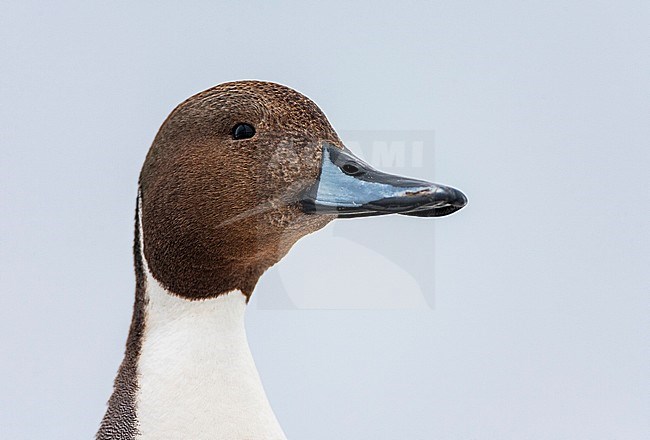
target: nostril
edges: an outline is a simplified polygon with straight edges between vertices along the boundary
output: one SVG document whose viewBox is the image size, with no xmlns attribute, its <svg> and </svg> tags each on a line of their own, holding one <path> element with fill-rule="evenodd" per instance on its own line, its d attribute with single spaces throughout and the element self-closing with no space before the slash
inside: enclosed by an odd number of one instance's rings
<svg viewBox="0 0 650 440">
<path fill-rule="evenodd" d="M 356 165 L 350 164 L 346 164 L 342 166 L 342 169 L 346 174 L 351 175 L 355 175 L 359 173 L 361 171 L 360 170 Z"/>
</svg>

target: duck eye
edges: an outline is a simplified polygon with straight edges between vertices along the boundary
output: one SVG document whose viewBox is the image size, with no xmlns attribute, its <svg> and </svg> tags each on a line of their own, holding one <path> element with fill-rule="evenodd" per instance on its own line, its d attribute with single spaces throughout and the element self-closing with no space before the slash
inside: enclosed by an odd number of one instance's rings
<svg viewBox="0 0 650 440">
<path fill-rule="evenodd" d="M 234 126 L 232 130 L 232 135 L 235 140 L 246 139 L 253 137 L 255 134 L 255 130 L 253 126 L 245 123 L 241 123 Z"/>
<path fill-rule="evenodd" d="M 341 168 L 343 172 L 349 175 L 358 175 L 362 173 L 360 169 L 355 165 L 351 163 L 346 163 L 348 164 L 344 164 Z"/>
</svg>

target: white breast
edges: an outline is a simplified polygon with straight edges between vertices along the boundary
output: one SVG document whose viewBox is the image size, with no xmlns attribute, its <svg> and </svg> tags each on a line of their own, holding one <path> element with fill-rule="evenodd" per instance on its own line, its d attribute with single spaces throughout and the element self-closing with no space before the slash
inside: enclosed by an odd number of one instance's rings
<svg viewBox="0 0 650 440">
<path fill-rule="evenodd" d="M 238 290 L 216 298 L 191 301 L 169 294 L 151 274 L 143 257 L 147 278 L 145 328 L 138 366 L 138 393 L 136 399 L 139 439 L 146 440 L 181 439 L 204 440 L 280 440 L 286 438 L 270 407 L 248 346 L 244 324 L 246 297 Z"/>
</svg>

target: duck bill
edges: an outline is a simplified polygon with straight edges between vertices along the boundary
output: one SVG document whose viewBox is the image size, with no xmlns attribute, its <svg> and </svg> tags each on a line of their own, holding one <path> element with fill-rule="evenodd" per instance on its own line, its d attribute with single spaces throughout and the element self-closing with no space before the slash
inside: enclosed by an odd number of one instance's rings
<svg viewBox="0 0 650 440">
<path fill-rule="evenodd" d="M 340 218 L 346 218 L 392 214 L 397 214 L 422 217 L 438 217 L 448 215 L 459 210 L 467 204 L 467 199 L 462 192 L 451 187 L 425 181 L 408 178 L 378 171 L 354 155 L 348 150 L 324 143 L 319 178 L 305 193 L 302 200 L 302 208 L 307 213 L 336 215 Z"/>
</svg>

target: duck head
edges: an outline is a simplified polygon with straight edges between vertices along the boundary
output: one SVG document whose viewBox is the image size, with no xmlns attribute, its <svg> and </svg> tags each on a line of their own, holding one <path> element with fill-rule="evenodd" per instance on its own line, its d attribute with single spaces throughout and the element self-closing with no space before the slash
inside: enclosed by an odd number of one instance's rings
<svg viewBox="0 0 650 440">
<path fill-rule="evenodd" d="M 172 293 L 191 300 L 212 297 L 237 289 L 249 296 L 262 273 L 282 258 L 294 243 L 302 237 L 321 228 L 334 219 L 396 213 L 410 216 L 433 217 L 448 215 L 462 208 L 468 202 L 461 192 L 450 187 L 379 172 L 358 158 L 345 147 L 321 110 L 308 98 L 285 86 L 261 81 L 240 81 L 220 85 L 200 93 L 181 103 L 164 122 L 155 138 L 144 164 L 140 178 L 140 207 L 145 258 L 152 275 Z"/>
</svg>

